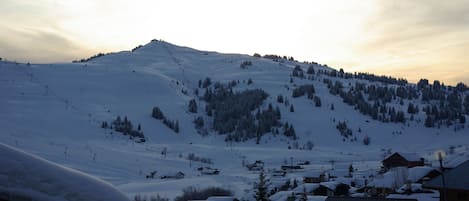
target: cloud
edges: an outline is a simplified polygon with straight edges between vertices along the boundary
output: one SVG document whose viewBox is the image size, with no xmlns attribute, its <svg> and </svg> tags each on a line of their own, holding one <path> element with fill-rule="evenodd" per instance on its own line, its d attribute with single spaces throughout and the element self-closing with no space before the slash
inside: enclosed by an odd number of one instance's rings
<svg viewBox="0 0 469 201">
<path fill-rule="evenodd" d="M 434 79 L 448 79 L 444 81 L 454 84 L 459 81 L 469 81 L 469 75 L 465 69 L 469 66 L 469 61 L 465 60 L 465 55 L 469 50 L 469 11 L 469 1 L 463 0 L 446 1 L 434 0 L 397 0 L 391 1 L 383 0 L 378 2 L 376 10 L 370 17 L 363 30 L 363 42 L 355 45 L 353 49 L 359 57 L 364 69 L 374 72 L 385 72 L 394 75 L 404 74 L 410 80 L 417 80 L 423 77 Z"/>
<path fill-rule="evenodd" d="M 86 54 L 83 47 L 61 35 L 62 34 L 51 31 L 44 30 L 29 28 L 31 29 L 15 29 L 4 26 L 0 26 L 0 53 L 1 57 L 11 60 L 34 62 L 46 62 L 69 61 L 75 59 L 79 56 Z M 88 55 L 92 53 L 89 50 Z"/>
</svg>

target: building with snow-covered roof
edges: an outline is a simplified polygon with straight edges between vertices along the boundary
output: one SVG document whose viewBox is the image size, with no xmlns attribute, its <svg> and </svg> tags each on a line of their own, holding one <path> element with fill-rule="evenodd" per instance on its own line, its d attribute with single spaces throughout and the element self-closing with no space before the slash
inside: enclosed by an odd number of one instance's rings
<svg viewBox="0 0 469 201">
<path fill-rule="evenodd" d="M 387 170 L 388 170 L 395 167 L 410 167 L 408 168 L 419 166 L 424 166 L 424 159 L 418 155 L 413 153 L 407 153 L 395 152 L 395 153 L 387 157 L 382 161 L 383 167 Z"/>
<path fill-rule="evenodd" d="M 469 160 L 452 169 L 443 173 L 443 175 L 436 177 L 424 184 L 424 187 L 427 188 L 435 189 L 440 191 L 440 201 L 446 200 L 457 201 L 469 201 Z M 443 185 L 443 183 L 443 176 L 445 181 Z M 444 198 L 444 194 L 446 194 L 446 199 Z"/>
</svg>

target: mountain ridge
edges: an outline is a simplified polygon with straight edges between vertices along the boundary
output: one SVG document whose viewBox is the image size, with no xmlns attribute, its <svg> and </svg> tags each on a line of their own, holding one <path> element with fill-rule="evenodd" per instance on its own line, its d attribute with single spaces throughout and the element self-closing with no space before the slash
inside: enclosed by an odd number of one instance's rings
<svg viewBox="0 0 469 201">
<path fill-rule="evenodd" d="M 434 163 L 433 151 L 443 149 L 450 153 L 449 158 L 469 158 L 468 147 L 467 122 L 461 124 L 458 118 L 469 115 L 465 110 L 467 90 L 423 81 L 415 84 L 401 83 L 398 79 L 381 82 L 374 81 L 389 78 L 348 73 L 315 63 L 299 63 L 293 59 L 272 57 L 266 58 L 235 54 L 223 54 L 182 47 L 159 41 L 154 41 L 132 51 L 125 51 L 100 56 L 84 62 L 49 64 L 22 64 L 2 61 L 0 65 L 1 97 L 0 127 L 5 128 L 1 142 L 36 154 L 47 159 L 97 176 L 118 186 L 118 188 L 131 195 L 139 192 L 141 185 L 151 193 L 149 186 L 156 186 L 162 190 L 165 182 L 155 184 L 144 180 L 144 175 L 158 167 L 162 173 L 181 168 L 186 174 L 187 180 L 176 182 L 169 196 L 178 194 L 182 186 L 200 182 L 185 156 L 193 153 L 199 158 L 211 158 L 214 165 L 229 173 L 225 176 L 244 185 L 232 184 L 237 194 L 242 194 L 245 182 L 250 180 L 253 175 L 240 178 L 233 175 L 245 174 L 238 170 L 227 170 L 232 166 L 241 168 L 241 161 L 262 159 L 272 164 L 280 163 L 294 156 L 296 160 L 312 160 L 319 164 L 328 164 L 330 160 L 345 163 L 362 162 L 374 167 L 389 152 L 401 150 L 418 154 Z M 235 132 L 221 134 L 214 127 L 217 103 L 212 101 L 214 116 L 209 116 L 206 109 L 211 100 L 203 97 L 209 91 L 215 92 L 223 87 L 234 96 L 245 91 L 260 89 L 269 95 L 251 112 L 255 126 L 261 125 L 255 113 L 269 110 L 269 104 L 274 110 L 279 107 L 281 126 L 256 138 L 250 138 L 242 142 L 226 141 L 226 136 Z M 129 136 L 110 128 L 101 128 L 103 122 L 111 123 L 119 116 L 133 123 L 132 130 L 140 130 L 147 140 L 143 143 L 138 143 Z M 166 125 L 163 120 L 152 118 L 153 107 L 160 108 L 168 122 L 178 122 L 178 133 Z M 282 134 L 285 122 L 294 127 L 296 138 L 291 138 Z M 203 117 L 206 134 L 201 133 L 192 122 L 199 117 Z M 312 85 L 315 91 L 294 97 L 293 91 Z M 214 185 L 225 183 L 219 178 L 203 180 Z M 425 127 L 425 121 L 428 116 L 435 119 L 433 127 Z M 197 113 L 190 112 L 190 100 L 196 100 Z M 416 105 L 419 109 L 409 114 L 408 107 L 409 103 Z M 203 83 L 209 77 L 212 83 L 204 87 Z M 369 137 L 369 145 L 364 144 L 365 137 Z M 310 151 L 308 147 L 309 140 L 313 144 Z M 314 73 L 307 73 L 311 65 Z M 459 106 L 461 111 L 451 109 Z M 199 165 L 206 165 L 201 162 L 193 162 Z M 167 149 L 168 154 L 160 154 Z"/>
</svg>

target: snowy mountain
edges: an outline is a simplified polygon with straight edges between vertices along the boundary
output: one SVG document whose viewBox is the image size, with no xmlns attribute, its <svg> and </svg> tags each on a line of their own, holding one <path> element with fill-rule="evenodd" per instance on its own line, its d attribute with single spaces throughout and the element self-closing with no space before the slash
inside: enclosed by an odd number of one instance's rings
<svg viewBox="0 0 469 201">
<path fill-rule="evenodd" d="M 130 197 L 136 194 L 157 195 L 174 198 L 187 186 L 200 187 L 220 186 L 232 191 L 236 197 L 252 199 L 252 186 L 259 173 L 247 171 L 243 164 L 263 160 L 266 167 L 272 169 L 282 164 L 301 161 L 312 161 L 311 170 L 319 171 L 352 164 L 357 168 L 360 175 L 368 175 L 380 168 L 380 160 L 392 151 L 415 152 L 433 163 L 433 151 L 442 149 L 448 151 L 448 162 L 469 158 L 469 125 L 465 120 L 469 113 L 469 92 L 463 84 L 453 87 L 423 80 L 413 85 L 404 80 L 365 74 L 348 73 L 312 62 L 298 62 L 288 57 L 230 54 L 202 51 L 154 40 L 130 51 L 99 55 L 73 63 L 26 64 L 4 61 L 0 63 L 0 125 L 3 129 L 0 142 L 36 155 L 59 164 L 85 172 L 111 183 Z M 211 166 L 221 171 L 219 175 L 202 175 L 197 167 Z M 183 179 L 159 179 L 165 176 L 173 176 L 179 172 L 184 173 Z M 154 113 L 156 107 L 163 115 Z M 148 179 L 152 172 L 155 179 Z"/>
</svg>

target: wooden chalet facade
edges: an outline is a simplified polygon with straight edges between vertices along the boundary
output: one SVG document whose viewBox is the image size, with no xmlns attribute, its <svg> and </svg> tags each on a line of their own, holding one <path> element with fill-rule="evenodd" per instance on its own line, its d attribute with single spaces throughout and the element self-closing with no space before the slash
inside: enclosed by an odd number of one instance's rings
<svg viewBox="0 0 469 201">
<path fill-rule="evenodd" d="M 395 167 L 406 167 L 410 168 L 418 166 L 424 166 L 424 159 L 421 157 L 415 154 L 403 153 L 395 152 L 395 153 L 389 156 L 382 161 L 383 167 L 387 170 L 388 170 Z"/>
</svg>

